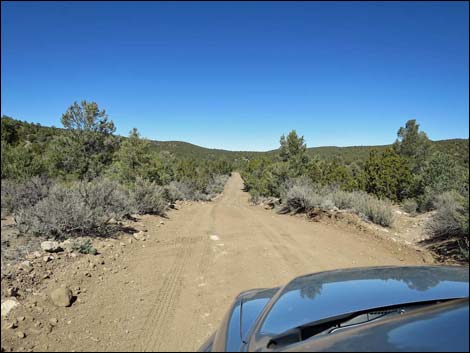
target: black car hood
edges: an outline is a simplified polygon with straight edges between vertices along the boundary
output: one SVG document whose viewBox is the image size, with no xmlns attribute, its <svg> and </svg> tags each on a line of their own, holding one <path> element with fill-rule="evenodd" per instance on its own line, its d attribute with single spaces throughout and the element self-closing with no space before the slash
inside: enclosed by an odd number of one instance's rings
<svg viewBox="0 0 470 353">
<path fill-rule="evenodd" d="M 296 278 L 283 287 L 269 290 L 255 290 L 239 294 L 217 333 L 213 342 L 212 351 L 253 351 L 268 350 L 267 346 L 271 338 L 289 330 L 309 323 L 323 320 L 340 315 L 382 307 L 428 301 L 436 301 L 469 297 L 468 267 L 434 266 L 409 266 L 407 267 L 375 267 L 346 269 L 316 273 Z M 247 315 L 243 305 L 256 298 L 256 311 L 252 312 L 249 320 L 244 323 L 243 316 Z"/>
<path fill-rule="evenodd" d="M 359 268 L 322 272 L 296 278 L 279 290 L 266 307 L 257 322 L 247 347 L 249 351 L 266 349 L 269 341 L 272 337 L 299 326 L 349 313 L 383 307 L 418 302 L 444 300 L 456 298 L 468 298 L 469 289 L 468 280 L 468 268 L 436 266 L 410 266 L 406 267 L 387 267 Z"/>
</svg>

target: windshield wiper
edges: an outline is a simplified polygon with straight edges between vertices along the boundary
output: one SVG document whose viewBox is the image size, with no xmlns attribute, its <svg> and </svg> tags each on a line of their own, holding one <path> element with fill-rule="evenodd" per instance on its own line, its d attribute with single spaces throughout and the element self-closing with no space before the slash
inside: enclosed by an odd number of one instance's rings
<svg viewBox="0 0 470 353">
<path fill-rule="evenodd" d="M 371 309 L 349 313 L 311 322 L 291 329 L 272 337 L 268 343 L 267 348 L 274 349 L 302 341 L 314 336 L 325 335 L 330 334 L 339 330 L 369 323 L 380 319 L 390 315 L 400 315 L 410 310 L 414 310 L 426 306 L 432 305 L 454 299 L 447 299 L 445 300 L 418 302 Z"/>
</svg>

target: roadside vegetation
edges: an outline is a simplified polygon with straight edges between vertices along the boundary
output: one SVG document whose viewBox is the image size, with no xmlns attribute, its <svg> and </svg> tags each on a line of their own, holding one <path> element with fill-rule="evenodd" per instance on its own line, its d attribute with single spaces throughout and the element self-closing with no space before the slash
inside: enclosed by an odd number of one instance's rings
<svg viewBox="0 0 470 353">
<path fill-rule="evenodd" d="M 280 212 L 298 213 L 318 209 L 324 210 L 343 209 L 350 211 L 369 221 L 388 228 L 393 225 L 392 204 L 398 205 L 411 216 L 432 211 L 432 216 L 426 227 L 430 238 L 426 242 L 436 252 L 444 256 L 449 256 L 460 261 L 468 261 L 469 245 L 469 195 L 468 144 L 466 150 L 460 149 L 459 144 L 449 143 L 439 145 L 430 141 L 415 120 L 410 120 L 397 131 L 397 139 L 393 145 L 370 150 L 367 160 L 357 159 L 353 162 L 347 161 L 337 156 L 327 160 L 311 154 L 307 148 L 303 137 L 292 131 L 286 136 L 281 136 L 279 149 L 276 154 L 252 158 L 241 167 L 246 189 L 252 196 L 252 200 L 256 203 L 267 198 L 278 198 Z"/>
<path fill-rule="evenodd" d="M 370 222 L 386 227 L 393 226 L 394 218 L 391 206 L 396 204 L 411 217 L 430 211 L 431 219 L 425 227 L 430 237 L 426 242 L 437 254 L 468 262 L 469 230 L 468 139 L 430 141 L 414 119 L 398 129 L 396 143 L 386 146 L 329 147 L 307 148 L 303 138 L 294 131 L 280 138 L 280 146 L 277 150 L 265 152 L 235 152 L 205 148 L 181 142 L 155 142 L 141 137 L 137 129 L 132 129 L 127 137 L 116 136 L 114 124 L 95 102 L 84 102 L 72 104 L 62 115 L 62 128 L 46 127 L 5 117 L 1 117 L 1 216 L 12 215 L 21 233 L 63 239 L 84 236 L 107 236 L 115 234 L 118 222 L 135 214 L 151 214 L 162 215 L 178 200 L 210 200 L 221 192 L 231 171 L 239 169 L 254 203 L 275 198 L 276 210 L 285 213 L 307 213 L 313 210 L 347 210 Z"/>
<path fill-rule="evenodd" d="M 100 109 L 96 103 L 83 101 L 69 107 L 61 119 L 63 129 L 53 128 L 21 122 L 8 117 L 1 117 L 1 205 L 2 217 L 13 215 L 19 230 L 24 234 L 40 235 L 62 240 L 79 236 L 109 236 L 116 232 L 116 223 L 135 214 L 151 214 L 164 215 L 169 206 L 177 200 L 209 200 L 221 192 L 232 168 L 229 162 L 221 157 L 202 161 L 192 157 L 176 157 L 167 151 L 156 151 L 151 142 L 141 137 L 137 129 L 133 129 L 127 138 L 116 136 L 114 123 L 109 118 L 105 111 Z"/>
</svg>

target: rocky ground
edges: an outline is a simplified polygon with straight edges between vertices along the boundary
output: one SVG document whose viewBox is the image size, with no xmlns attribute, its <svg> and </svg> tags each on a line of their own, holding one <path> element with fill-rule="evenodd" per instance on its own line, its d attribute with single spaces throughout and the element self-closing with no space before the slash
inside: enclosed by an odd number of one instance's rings
<svg viewBox="0 0 470 353">
<path fill-rule="evenodd" d="M 39 237 L 26 237 L 19 234 L 10 216 L 2 220 L 2 264 L 1 268 L 2 328 L 2 351 L 34 351 L 34 337 L 50 335 L 59 326 L 72 324 L 67 315 L 67 310 L 70 306 L 83 304 L 88 298 L 87 283 L 92 282 L 101 283 L 106 275 L 127 270 L 126 266 L 120 265 L 120 258 L 133 247 L 145 247 L 145 242 L 149 237 L 148 231 L 140 221 L 142 217 L 134 215 L 135 220 L 121 223 L 126 232 L 119 232 L 115 238 L 100 239 L 84 237 L 58 242 Z M 89 240 L 97 251 L 97 254 L 84 254 L 74 248 L 74 244 L 82 244 Z M 163 226 L 166 219 L 156 216 L 158 226 Z M 90 334 L 90 339 L 94 339 Z"/>
</svg>

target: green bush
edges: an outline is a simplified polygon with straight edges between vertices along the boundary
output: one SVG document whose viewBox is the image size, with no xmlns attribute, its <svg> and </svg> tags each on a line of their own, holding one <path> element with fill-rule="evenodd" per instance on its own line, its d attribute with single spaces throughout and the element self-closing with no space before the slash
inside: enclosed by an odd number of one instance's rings
<svg viewBox="0 0 470 353">
<path fill-rule="evenodd" d="M 365 218 L 376 224 L 386 227 L 390 227 L 393 223 L 393 214 L 390 206 L 387 202 L 378 199 L 367 194 L 364 198 L 360 199 L 360 201 L 355 208 L 355 211 L 361 215 L 365 216 Z"/>
<path fill-rule="evenodd" d="M 468 214 L 465 209 L 463 197 L 454 192 L 445 192 L 437 197 L 435 203 L 435 213 L 427 224 L 427 229 L 433 237 L 451 237 L 455 236 L 460 237 L 468 237 L 468 226 L 464 225 L 468 222 Z"/>
<path fill-rule="evenodd" d="M 223 192 L 226 183 L 228 179 L 228 175 L 214 175 L 206 187 L 205 192 L 209 197 L 213 197 Z"/>
<path fill-rule="evenodd" d="M 375 150 L 370 153 L 370 156 L 365 165 L 365 191 L 373 194 L 380 198 L 387 198 L 394 201 L 400 201 L 409 196 L 409 190 L 412 183 L 412 175 L 410 169 L 410 165 L 408 160 L 398 155 L 393 150 L 389 149 L 380 154 Z"/>
<path fill-rule="evenodd" d="M 87 239 L 80 242 L 75 242 L 72 247 L 73 250 L 83 254 L 87 254 L 96 255 L 98 254 L 98 251 L 94 248 L 90 239 Z"/>
<path fill-rule="evenodd" d="M 131 194 L 135 212 L 139 214 L 147 214 L 164 215 L 167 205 L 166 193 L 164 188 L 158 185 L 154 182 L 149 181 L 138 176 L 133 186 Z"/>
<path fill-rule="evenodd" d="M 393 215 L 390 203 L 385 200 L 381 200 L 372 195 L 366 193 L 362 191 L 346 192 L 339 190 L 333 192 L 332 197 L 335 203 L 335 206 L 341 209 L 351 210 L 357 214 L 374 223 L 387 227 L 391 226 L 393 223 Z"/>
<path fill-rule="evenodd" d="M 435 203 L 435 213 L 425 226 L 430 235 L 431 239 L 437 242 L 436 251 L 448 253 L 456 251 L 458 257 L 463 259 L 468 262 L 469 254 L 469 203 L 468 198 L 463 197 L 455 192 L 445 192 L 437 197 Z"/>
<path fill-rule="evenodd" d="M 70 187 L 59 184 L 54 185 L 50 190 L 48 195 L 30 207 L 21 207 L 15 210 L 14 216 L 20 231 L 24 233 L 29 233 L 62 239 L 81 235 L 100 236 L 107 236 L 116 228 L 108 222 L 112 219 L 119 219 L 132 212 L 133 208 L 126 191 L 119 186 L 119 184 L 102 179 L 97 179 L 90 182 L 74 182 Z"/>
<path fill-rule="evenodd" d="M 418 202 L 414 199 L 405 199 L 402 203 L 402 205 L 401 206 L 404 211 L 413 216 L 417 214 L 418 204 Z"/>
<path fill-rule="evenodd" d="M 283 187 L 281 193 L 281 198 L 283 202 L 284 210 L 294 213 L 305 212 L 315 207 L 320 207 L 323 200 L 323 197 L 315 191 L 313 186 L 307 178 L 298 178 L 288 181 Z"/>
<path fill-rule="evenodd" d="M 393 215 L 390 203 L 363 192 L 349 192 L 333 188 L 310 183 L 306 178 L 298 178 L 287 182 L 283 188 L 282 196 L 283 206 L 280 212 L 290 212 L 292 213 L 305 212 L 313 208 L 318 208 L 326 210 L 330 210 L 334 208 L 349 210 L 374 223 L 387 227 L 393 225 Z"/>
<path fill-rule="evenodd" d="M 1 180 L 1 203 L 2 217 L 14 213 L 16 210 L 28 208 L 33 206 L 38 202 L 47 196 L 52 185 L 52 181 L 48 178 L 35 176 L 28 180 L 21 182 L 14 180 Z"/>
<path fill-rule="evenodd" d="M 355 205 L 355 193 L 343 191 L 344 190 L 338 190 L 332 193 L 332 199 L 336 207 L 340 209 L 353 209 Z"/>
</svg>

